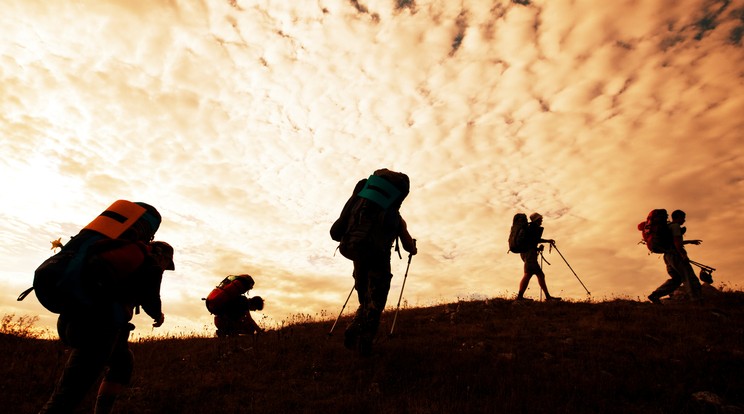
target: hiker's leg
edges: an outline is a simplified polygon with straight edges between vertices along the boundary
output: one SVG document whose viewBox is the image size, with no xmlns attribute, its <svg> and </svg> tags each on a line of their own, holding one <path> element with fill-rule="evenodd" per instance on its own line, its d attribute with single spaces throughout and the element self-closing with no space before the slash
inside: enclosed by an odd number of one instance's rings
<svg viewBox="0 0 744 414">
<path fill-rule="evenodd" d="M 109 369 L 104 378 L 99 388 L 95 408 L 94 414 L 106 414 L 111 413 L 116 399 L 124 390 L 131 380 L 134 364 L 134 358 L 132 353 L 128 346 L 129 329 L 122 330 L 109 360 Z"/>
<path fill-rule="evenodd" d="M 527 288 L 532 275 L 540 275 L 544 275 L 537 260 L 537 250 L 534 249 L 520 255 L 524 263 L 524 275 L 520 283 L 520 288 L 518 298 L 522 298 Z M 542 281 L 540 285 L 541 289 L 545 281 Z"/>
<path fill-rule="evenodd" d="M 354 270 L 353 274 L 354 280 L 354 287 L 357 293 L 357 297 L 360 305 L 360 309 L 365 309 L 370 300 L 369 271 L 369 265 L 360 261 L 354 262 Z"/>
<path fill-rule="evenodd" d="M 71 319 L 61 316 L 58 325 L 60 336 L 65 338 L 68 345 L 72 347 L 67 363 L 52 395 L 39 413 L 63 413 L 72 412 L 79 404 L 98 379 L 103 370 L 112 351 L 116 335 L 111 329 L 105 326 L 89 326 L 86 320 Z"/>
<path fill-rule="evenodd" d="M 354 288 L 356 291 L 359 304 L 354 316 L 346 328 L 344 335 L 344 344 L 346 348 L 353 350 L 357 348 L 358 340 L 362 328 L 366 323 L 366 311 L 369 301 L 368 297 L 369 286 L 369 282 L 367 266 L 360 261 L 355 261 L 353 274 L 354 280 Z"/>
<path fill-rule="evenodd" d="M 540 272 L 536 274 L 537 279 L 540 287 L 542 289 L 545 294 L 546 299 L 552 297 L 549 293 L 546 283 L 545 279 L 545 275 L 541 270 Z"/>
<path fill-rule="evenodd" d="M 370 303 L 367 310 L 367 331 L 371 336 L 375 335 L 379 326 L 381 316 L 386 304 L 392 277 L 389 266 L 385 267 L 380 268 L 369 272 L 370 284 Z"/>
<path fill-rule="evenodd" d="M 664 254 L 664 261 L 666 266 L 666 270 L 670 278 L 656 289 L 649 295 L 649 299 L 656 302 L 661 298 L 672 294 L 682 283 L 682 277 L 677 271 L 674 266 L 674 257 L 677 254 L 669 252 Z"/>
<path fill-rule="evenodd" d="M 652 294 L 652 296 L 660 298 L 671 294 L 682 284 L 682 277 L 675 267 L 676 258 L 678 254 L 669 252 L 664 254 L 664 260 L 667 272 L 670 278 L 655 290 Z"/>
<path fill-rule="evenodd" d="M 125 390 L 125 385 L 104 380 L 101 384 L 99 388 L 94 410 L 94 414 L 108 414 L 112 412 L 116 398 Z"/>
<path fill-rule="evenodd" d="M 701 300 L 701 287 L 700 282 L 689 261 L 684 260 L 680 255 L 676 255 L 673 259 L 673 266 L 679 276 L 680 275 L 679 279 L 685 286 L 690 299 Z"/>
<path fill-rule="evenodd" d="M 686 263 L 687 270 L 686 272 L 688 276 L 688 283 L 686 282 L 689 288 L 690 292 L 692 298 L 698 300 L 702 299 L 702 291 L 700 281 L 691 266 L 689 262 Z"/>
<path fill-rule="evenodd" d="M 520 282 L 519 289 L 518 298 L 522 298 L 528 286 L 530 280 L 532 276 L 532 274 L 525 272 Z"/>
</svg>

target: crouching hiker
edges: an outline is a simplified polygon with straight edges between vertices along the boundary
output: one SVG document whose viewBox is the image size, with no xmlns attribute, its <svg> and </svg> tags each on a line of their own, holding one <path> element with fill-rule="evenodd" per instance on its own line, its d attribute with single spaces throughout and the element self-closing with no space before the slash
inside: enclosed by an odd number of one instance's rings
<svg viewBox="0 0 744 414">
<path fill-rule="evenodd" d="M 71 350 L 63 372 L 51 396 L 39 413 L 69 413 L 74 411 L 104 371 L 104 379 L 100 385 L 95 407 L 95 414 L 110 413 L 117 397 L 129 383 L 133 369 L 133 355 L 128 345 L 129 332 L 135 327 L 130 323 L 135 309 L 141 307 L 154 320 L 153 327 L 160 327 L 164 320 L 160 296 L 160 286 L 164 270 L 174 270 L 173 248 L 165 242 L 152 241 L 162 219 L 155 208 L 144 203 L 135 203 L 119 200 L 65 245 L 60 252 L 37 269 L 34 284 L 37 296 L 44 306 L 60 314 L 57 327 L 60 338 Z M 44 282 L 45 277 L 54 277 L 55 265 L 65 263 L 57 289 L 65 290 L 54 294 Z"/>
<path fill-rule="evenodd" d="M 264 310 L 264 300 L 260 296 L 248 297 L 245 294 L 254 287 L 254 279 L 248 274 L 227 276 L 218 286 L 213 289 L 205 300 L 207 308 L 214 316 L 214 322 L 217 329 L 216 336 L 221 337 L 243 335 L 254 335 L 264 331 L 253 319 L 250 312 Z"/>
</svg>

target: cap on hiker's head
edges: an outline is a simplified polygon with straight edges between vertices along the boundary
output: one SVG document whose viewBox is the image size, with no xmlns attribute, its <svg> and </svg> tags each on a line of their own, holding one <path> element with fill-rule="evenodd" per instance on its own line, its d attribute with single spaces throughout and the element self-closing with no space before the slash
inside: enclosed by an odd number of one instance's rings
<svg viewBox="0 0 744 414">
<path fill-rule="evenodd" d="M 530 215 L 530 220 L 532 221 L 536 221 L 540 219 L 542 219 L 542 215 L 541 215 L 538 213 L 534 213 Z"/>
<path fill-rule="evenodd" d="M 264 299 L 259 296 L 255 296 L 250 298 L 249 297 L 248 302 L 249 310 L 256 311 L 258 311 L 263 310 L 264 306 Z"/>
<path fill-rule="evenodd" d="M 150 244 L 153 256 L 154 255 L 162 258 L 165 264 L 165 270 L 175 270 L 173 258 L 174 254 L 174 250 L 172 246 L 165 242 L 159 241 L 155 241 Z"/>
</svg>

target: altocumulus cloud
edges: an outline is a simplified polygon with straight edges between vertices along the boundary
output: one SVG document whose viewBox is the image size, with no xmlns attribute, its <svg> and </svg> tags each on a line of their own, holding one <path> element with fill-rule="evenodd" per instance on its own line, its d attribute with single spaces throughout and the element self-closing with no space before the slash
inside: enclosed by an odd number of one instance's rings
<svg viewBox="0 0 744 414">
<path fill-rule="evenodd" d="M 515 293 L 522 262 L 505 251 L 508 228 L 515 211 L 544 213 L 546 229 L 595 297 L 620 295 L 643 296 L 665 278 L 662 263 L 639 246 L 635 225 L 652 207 L 687 210 L 691 237 L 705 239 L 703 246 L 691 247 L 694 258 L 718 267 L 718 280 L 738 286 L 741 248 L 732 229 L 742 228 L 744 152 L 741 147 L 743 2 L 685 0 L 672 3 L 535 1 L 480 1 L 350 2 L 338 0 L 311 3 L 98 1 L 52 4 L 40 1 L 4 2 L 0 19 L 5 35 L 0 42 L 0 131 L 4 137 L 0 167 L 4 197 L 1 213 L 0 282 L 7 292 L 27 287 L 34 267 L 49 254 L 49 240 L 70 236 L 117 197 L 154 203 L 166 218 L 157 237 L 175 245 L 177 269 L 164 280 L 164 298 L 172 329 L 197 329 L 211 322 L 199 300 L 227 273 L 249 272 L 257 279 L 256 292 L 267 299 L 266 315 L 276 322 L 293 313 L 336 312 L 351 286 L 351 264 L 335 253 L 327 231 L 357 180 L 384 166 L 409 173 L 414 187 L 402 210 L 422 252 L 413 261 L 405 298 L 414 305 L 466 297 Z M 550 291 L 580 300 L 586 293 L 556 255 L 548 272 Z M 47 314 L 32 300 L 17 304 L 9 297 L 0 301 L 7 312 Z M 400 288 L 405 262 L 394 259 L 393 292 Z"/>
</svg>

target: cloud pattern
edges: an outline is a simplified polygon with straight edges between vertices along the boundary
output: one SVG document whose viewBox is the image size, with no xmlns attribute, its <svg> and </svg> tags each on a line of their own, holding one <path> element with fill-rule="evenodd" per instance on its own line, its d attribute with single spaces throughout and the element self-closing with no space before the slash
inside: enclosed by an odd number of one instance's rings
<svg viewBox="0 0 744 414">
<path fill-rule="evenodd" d="M 736 287 L 743 281 L 737 271 L 744 249 L 736 242 L 744 208 L 744 128 L 743 1 L 699 0 L 643 4 L 628 0 L 599 5 L 588 1 L 406 1 L 372 2 L 335 0 L 279 4 L 263 1 L 107 1 L 51 4 L 40 1 L 5 1 L 0 18 L 6 34 L 0 42 L 0 131 L 3 136 L 0 164 L 4 201 L 1 209 L 0 284 L 12 293 L 27 287 L 34 267 L 49 254 L 49 240 L 72 235 L 116 198 L 143 200 L 157 206 L 165 218 L 158 237 L 175 245 L 177 270 L 165 278 L 163 297 L 173 326 L 197 329 L 211 322 L 199 300 L 228 273 L 248 272 L 257 280 L 255 293 L 267 299 L 266 315 L 276 322 L 296 314 L 336 313 L 351 286 L 351 264 L 336 253 L 327 232 L 356 181 L 382 166 L 403 171 L 412 178 L 412 192 L 401 210 L 421 249 L 412 262 L 405 297 L 408 303 L 424 305 L 463 298 L 514 294 L 521 274 L 520 259 L 506 253 L 506 238 L 513 213 L 539 211 L 545 216 L 546 236 L 553 238 L 595 298 L 616 296 L 643 297 L 665 278 L 662 263 L 639 246 L 636 225 L 651 208 L 686 209 L 691 237 L 705 239 L 703 246 L 691 248 L 694 258 L 719 268 L 717 279 Z M 583 289 L 556 254 L 551 254 L 547 280 L 552 292 L 579 300 L 586 296 Z M 16 302 L 10 297 L 0 300 L 5 312 L 45 314 L 35 301 Z M 406 260 L 393 260 L 393 292 L 400 288 Z M 537 296 L 536 283 L 527 293 Z"/>
</svg>

